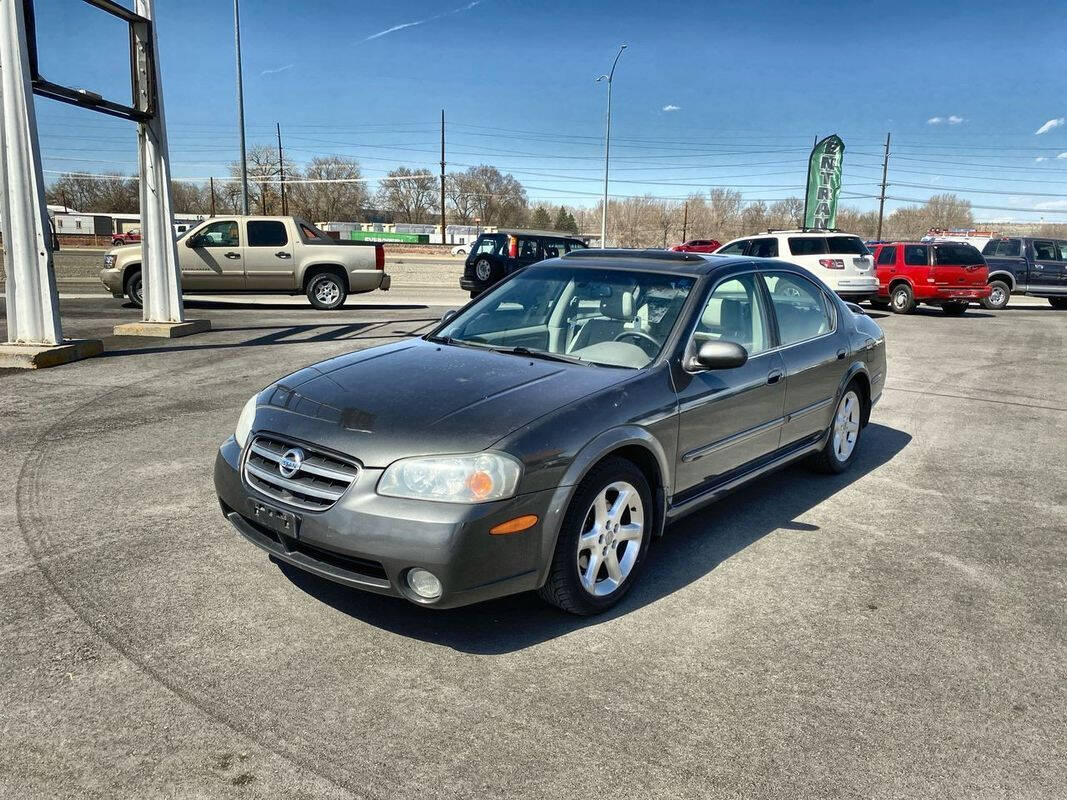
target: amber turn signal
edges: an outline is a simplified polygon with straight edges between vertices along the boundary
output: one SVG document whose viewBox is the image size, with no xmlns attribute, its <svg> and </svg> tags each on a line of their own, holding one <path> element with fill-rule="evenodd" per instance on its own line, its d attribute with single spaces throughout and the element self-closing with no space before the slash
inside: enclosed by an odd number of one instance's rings
<svg viewBox="0 0 1067 800">
<path fill-rule="evenodd" d="M 539 518 L 535 515 L 524 515 L 497 525 L 490 529 L 490 533 L 495 535 L 516 533 L 528 529 L 537 524 Z"/>
</svg>

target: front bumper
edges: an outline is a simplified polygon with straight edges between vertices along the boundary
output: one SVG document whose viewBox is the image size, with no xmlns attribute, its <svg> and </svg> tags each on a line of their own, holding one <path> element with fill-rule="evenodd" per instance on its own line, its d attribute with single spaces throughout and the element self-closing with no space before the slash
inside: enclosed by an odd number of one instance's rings
<svg viewBox="0 0 1067 800">
<path fill-rule="evenodd" d="M 382 470 L 365 468 L 357 480 L 333 507 L 321 512 L 308 512 L 288 507 L 250 487 L 241 477 L 242 453 L 232 437 L 218 450 L 213 477 L 224 515 L 244 538 L 277 558 L 306 571 L 354 588 L 405 598 L 420 605 L 449 608 L 534 589 L 539 585 L 546 519 L 555 492 L 550 490 L 517 496 L 500 502 L 469 505 L 381 497 L 374 490 Z M 276 534 L 256 520 L 252 505 L 256 502 L 295 513 L 300 520 L 293 536 Z M 405 574 L 413 566 L 430 570 L 443 584 L 442 596 L 431 602 L 420 599 L 407 588 Z M 540 523 L 517 534 L 491 535 L 489 529 L 500 523 L 528 513 L 537 515 Z"/>
<path fill-rule="evenodd" d="M 122 284 L 122 271 L 114 267 L 108 268 L 106 267 L 100 271 L 99 276 L 102 283 L 115 297 L 122 297 L 125 288 Z"/>
</svg>

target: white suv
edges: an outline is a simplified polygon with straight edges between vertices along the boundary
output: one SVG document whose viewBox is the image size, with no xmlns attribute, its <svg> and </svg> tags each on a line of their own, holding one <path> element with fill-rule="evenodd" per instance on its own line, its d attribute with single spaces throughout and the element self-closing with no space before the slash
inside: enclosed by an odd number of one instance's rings
<svg viewBox="0 0 1067 800">
<path fill-rule="evenodd" d="M 830 231 L 773 230 L 762 234 L 736 239 L 723 245 L 714 252 L 721 255 L 740 255 L 765 258 L 777 258 L 802 266 L 816 275 L 841 297 L 854 302 L 876 298 L 879 284 L 874 269 L 873 257 L 859 236 Z"/>
</svg>

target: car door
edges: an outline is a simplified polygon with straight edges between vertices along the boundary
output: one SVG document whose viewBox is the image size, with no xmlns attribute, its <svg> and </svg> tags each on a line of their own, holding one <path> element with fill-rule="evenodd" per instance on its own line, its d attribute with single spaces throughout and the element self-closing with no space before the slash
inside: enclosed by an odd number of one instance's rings
<svg viewBox="0 0 1067 800">
<path fill-rule="evenodd" d="M 296 287 L 294 250 L 286 222 L 282 220 L 251 219 L 246 221 L 244 256 L 245 288 L 249 290 L 289 290 Z"/>
<path fill-rule="evenodd" d="M 785 368 L 784 418 L 780 446 L 784 448 L 803 441 L 816 439 L 828 426 L 833 413 L 836 394 L 849 353 L 848 346 L 836 333 L 836 307 L 820 286 L 799 274 L 788 271 L 764 270 L 761 274 L 774 313 L 780 352 Z"/>
<path fill-rule="evenodd" d="M 1039 293 L 1051 290 L 1054 294 L 1058 287 L 1060 274 L 1065 263 L 1060 260 L 1060 252 L 1056 242 L 1052 240 L 1034 239 L 1031 244 L 1033 255 L 1033 267 L 1030 273 L 1028 290 Z"/>
<path fill-rule="evenodd" d="M 542 260 L 543 257 L 540 238 L 520 235 L 515 237 L 515 246 L 513 256 L 509 261 L 508 268 L 509 273 Z"/>
<path fill-rule="evenodd" d="M 1067 240 L 1057 240 L 1056 243 L 1059 257 L 1058 268 L 1054 281 L 1050 281 L 1052 288 L 1057 289 L 1059 294 L 1067 294 Z"/>
<path fill-rule="evenodd" d="M 695 494 L 724 480 L 747 464 L 775 451 L 779 445 L 785 396 L 783 360 L 774 346 L 768 308 L 757 283 L 758 275 L 753 271 L 721 279 L 707 295 L 686 346 L 686 363 L 704 341 L 717 339 L 737 342 L 746 348 L 750 359 L 738 368 L 694 372 L 682 371 L 676 385 L 679 403 L 679 440 L 676 487 L 677 492 Z"/>
<path fill-rule="evenodd" d="M 178 248 L 183 288 L 192 291 L 227 291 L 240 290 L 245 287 L 241 240 L 237 219 L 218 219 L 208 223 L 182 239 L 184 245 Z"/>
</svg>

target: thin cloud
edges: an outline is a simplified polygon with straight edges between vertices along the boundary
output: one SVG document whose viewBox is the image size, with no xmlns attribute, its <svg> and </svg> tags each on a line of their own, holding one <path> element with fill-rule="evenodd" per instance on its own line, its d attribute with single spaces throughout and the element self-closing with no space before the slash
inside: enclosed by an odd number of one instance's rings
<svg viewBox="0 0 1067 800">
<path fill-rule="evenodd" d="M 929 118 L 926 123 L 929 125 L 939 125 L 941 124 L 956 125 L 963 123 L 965 119 L 957 115 L 951 115 L 946 117 L 937 116 Z"/>
<path fill-rule="evenodd" d="M 1039 163 L 1047 160 L 1047 157 L 1043 156 L 1035 157 L 1035 161 Z"/>
<path fill-rule="evenodd" d="M 1060 117 L 1062 118 L 1055 118 L 1047 121 L 1035 131 L 1035 135 L 1042 135 L 1057 127 L 1064 125 L 1067 119 Z"/>
<path fill-rule="evenodd" d="M 360 43 L 374 40 L 395 32 L 420 25 L 449 16 L 471 10 L 484 2 L 486 0 L 471 0 L 473 1 L 452 10 L 418 20 L 398 24 L 373 34 L 363 39 Z"/>
<path fill-rule="evenodd" d="M 296 65 L 293 64 L 289 64 L 276 68 L 268 69 L 261 71 L 260 75 L 263 76 L 275 74 L 287 71 L 291 69 Z"/>
<path fill-rule="evenodd" d="M 1067 152 L 1062 152 L 1055 157 L 1058 159 L 1067 159 Z"/>
<path fill-rule="evenodd" d="M 942 117 L 935 116 L 928 119 L 926 124 L 932 125 L 936 125 L 940 124 L 944 121 Z"/>
<path fill-rule="evenodd" d="M 1048 201 L 1037 203 L 1034 208 L 1044 210 L 1052 210 L 1067 209 L 1067 200 L 1056 200 L 1052 201 Z"/>
<path fill-rule="evenodd" d="M 672 104 L 667 104 L 662 107 L 662 112 L 676 112 L 681 110 L 680 106 Z"/>
</svg>

